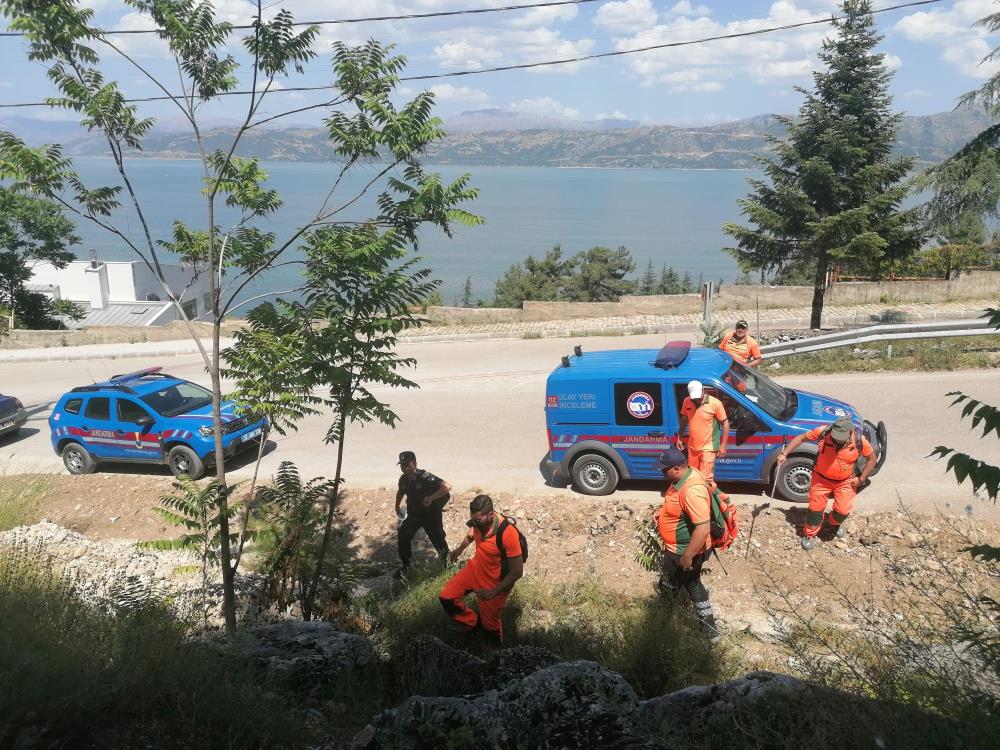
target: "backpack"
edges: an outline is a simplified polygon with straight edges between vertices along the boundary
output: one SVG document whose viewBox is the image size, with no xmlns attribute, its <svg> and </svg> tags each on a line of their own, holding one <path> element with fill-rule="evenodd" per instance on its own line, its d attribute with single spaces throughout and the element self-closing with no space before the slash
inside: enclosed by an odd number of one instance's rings
<svg viewBox="0 0 1000 750">
<path fill-rule="evenodd" d="M 717 486 L 711 491 L 710 506 L 710 533 L 712 548 L 716 550 L 726 550 L 732 545 L 739 533 L 739 527 L 736 506 L 731 503 L 728 497 Z"/>
<path fill-rule="evenodd" d="M 513 526 L 518 533 L 520 546 L 522 551 L 521 558 L 524 563 L 528 558 L 528 543 L 526 538 L 517 526 L 516 519 L 505 517 L 498 527 L 495 535 L 496 545 L 498 549 L 500 557 L 501 573 L 501 578 L 505 578 L 508 572 L 509 567 L 507 561 L 507 556 L 502 537 L 504 532 L 509 526 Z"/>
</svg>

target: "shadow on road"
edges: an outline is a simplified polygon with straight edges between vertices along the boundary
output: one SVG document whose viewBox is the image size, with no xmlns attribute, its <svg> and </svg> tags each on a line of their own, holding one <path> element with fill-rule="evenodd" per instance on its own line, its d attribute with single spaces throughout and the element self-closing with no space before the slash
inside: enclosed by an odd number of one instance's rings
<svg viewBox="0 0 1000 750">
<path fill-rule="evenodd" d="M 21 427 L 18 431 L 0 436 L 0 448 L 7 448 L 30 438 L 40 433 L 40 429 L 28 427 Z"/>
<path fill-rule="evenodd" d="M 126 463 L 108 462 L 98 464 L 97 472 L 101 473 L 127 475 L 172 476 L 167 465 L 142 463 Z M 258 454 L 256 450 L 247 450 L 232 457 L 226 463 L 227 472 L 239 470 L 253 465 L 257 459 Z M 274 441 L 268 440 L 265 445 L 262 457 L 266 457 L 276 449 L 277 445 Z M 209 468 L 207 476 L 211 474 L 213 469 Z"/>
</svg>

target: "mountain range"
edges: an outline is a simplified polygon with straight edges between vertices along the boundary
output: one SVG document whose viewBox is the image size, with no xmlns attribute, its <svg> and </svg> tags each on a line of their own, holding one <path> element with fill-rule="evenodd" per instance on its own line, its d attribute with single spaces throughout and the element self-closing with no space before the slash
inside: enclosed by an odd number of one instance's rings
<svg viewBox="0 0 1000 750">
<path fill-rule="evenodd" d="M 444 123 L 448 136 L 427 149 L 426 163 L 472 166 L 531 166 L 613 168 L 677 168 L 714 169 L 755 167 L 757 158 L 769 150 L 768 136 L 782 136 L 785 127 L 772 115 L 761 115 L 731 122 L 704 126 L 641 126 L 636 122 L 616 120 L 585 122 L 540 116 L 500 109 L 468 111 Z M 897 153 L 916 156 L 921 166 L 942 161 L 993 122 L 983 113 L 967 109 L 926 116 L 903 116 L 897 144 Z M 329 161 L 334 158 L 323 128 L 308 125 L 254 129 L 245 134 L 239 154 L 270 160 L 305 161 Z M 14 118 L 0 119 L 0 130 L 11 130 L 32 143 L 61 142 L 69 156 L 106 156 L 106 145 L 98 136 L 82 131 L 77 123 Z M 142 156 L 154 158 L 191 158 L 198 154 L 192 135 L 162 126 L 147 136 Z M 205 132 L 208 149 L 226 147 L 234 132 L 231 125 L 225 124 Z"/>
</svg>

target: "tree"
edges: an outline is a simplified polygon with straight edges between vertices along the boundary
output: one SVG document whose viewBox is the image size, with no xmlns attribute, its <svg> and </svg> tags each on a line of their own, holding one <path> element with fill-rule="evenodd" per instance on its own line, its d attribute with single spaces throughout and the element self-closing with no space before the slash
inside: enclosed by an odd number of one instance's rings
<svg viewBox="0 0 1000 750">
<path fill-rule="evenodd" d="M 689 271 L 685 271 L 684 275 L 680 282 L 680 293 L 691 293 L 695 291 L 694 284 Z"/>
<path fill-rule="evenodd" d="M 947 280 L 951 279 L 954 272 L 987 263 L 987 250 L 984 246 L 988 237 L 986 225 L 978 214 L 968 212 L 945 224 L 941 227 L 937 238 L 938 246 L 927 250 L 920 254 L 921 264 L 933 273 Z"/>
<path fill-rule="evenodd" d="M 397 107 L 395 91 L 406 60 L 374 40 L 355 47 L 339 42 L 333 44 L 333 82 L 326 102 L 285 111 L 270 104 L 291 77 L 305 74 L 305 65 L 316 56 L 317 25 L 299 27 L 286 9 L 270 10 L 268 18 L 259 0 L 254 5 L 252 26 L 241 42 L 250 62 L 242 74 L 238 61 L 226 50 L 235 43 L 233 25 L 217 21 L 214 7 L 206 0 L 126 0 L 136 11 L 152 19 L 175 64 L 180 83 L 160 79 L 115 40 L 92 25 L 93 12 L 68 1 L 0 0 L 13 30 L 25 33 L 29 58 L 44 65 L 60 95 L 46 100 L 52 105 L 81 114 L 83 126 L 104 136 L 121 184 L 87 187 L 59 145 L 31 148 L 11 133 L 0 133 L 0 175 L 16 187 L 57 201 L 64 209 L 118 237 L 154 274 L 198 347 L 211 382 L 221 541 L 223 604 L 227 632 L 235 631 L 236 622 L 221 417 L 221 323 L 226 316 L 245 303 L 244 291 L 285 260 L 315 227 L 355 226 L 359 201 L 367 194 L 379 190 L 369 222 L 392 229 L 416 247 L 419 228 L 429 223 L 448 233 L 453 222 L 476 224 L 480 220 L 460 208 L 477 194 L 464 176 L 448 184 L 423 170 L 419 158 L 428 145 L 443 136 L 439 120 L 432 115 L 433 95 L 424 91 Z M 193 228 L 177 220 L 169 238 L 155 238 L 147 217 L 148 206 L 130 177 L 130 160 L 155 124 L 102 73 L 99 50 L 109 50 L 131 66 L 134 74 L 149 82 L 179 115 L 198 148 L 203 175 L 204 226 Z M 235 157 L 245 134 L 283 117 L 321 110 L 334 159 L 328 191 L 318 198 L 315 214 L 284 238 L 270 231 L 268 220 L 284 205 L 257 160 Z M 211 347 L 205 348 L 180 305 L 183 292 L 168 285 L 161 264 L 165 251 L 198 268 L 209 280 Z M 245 103 L 240 121 L 222 148 L 211 149 L 202 118 L 209 104 L 225 100 Z M 377 160 L 381 165 L 357 186 L 344 175 Z M 141 229 L 133 233 L 119 223 L 122 200 Z M 237 217 L 231 226 L 222 226 L 222 203 Z"/>
<path fill-rule="evenodd" d="M 649 259 L 646 269 L 639 284 L 638 294 L 645 296 L 656 294 L 656 277 L 653 265 L 652 259 Z"/>
<path fill-rule="evenodd" d="M 80 243 L 73 222 L 66 217 L 58 204 L 53 201 L 24 194 L 8 186 L 0 186 L 0 305 L 8 309 L 8 329 L 14 329 L 19 319 L 26 327 L 45 327 L 45 321 L 55 313 L 43 295 L 27 291 L 24 286 L 31 278 L 34 264 L 41 262 L 50 263 L 57 268 L 65 268 L 76 256 L 69 247 Z"/>
<path fill-rule="evenodd" d="M 537 260 L 530 254 L 522 264 L 513 264 L 504 275 L 496 283 L 494 304 L 499 307 L 518 307 L 525 301 L 531 300 L 554 301 L 564 299 L 566 294 L 566 279 L 574 267 L 574 260 L 562 258 L 561 246 L 556 245 L 542 258 Z"/>
<path fill-rule="evenodd" d="M 378 421 L 393 428 L 399 419 L 393 410 L 376 395 L 375 387 L 412 388 L 417 386 L 397 371 L 415 365 L 415 360 L 399 356 L 395 350 L 399 332 L 422 323 L 413 310 L 439 286 L 428 269 L 414 270 L 415 258 L 404 260 L 411 239 L 398 229 L 381 230 L 374 222 L 360 226 L 324 228 L 308 232 L 305 238 L 306 282 L 304 301 L 290 302 L 281 299 L 263 306 L 267 312 L 257 315 L 253 325 L 280 337 L 292 332 L 296 345 L 285 367 L 301 374 L 304 390 L 326 392 L 323 400 L 334 416 L 324 441 L 337 447 L 336 466 L 323 534 L 302 604 L 303 617 L 310 620 L 330 542 L 334 515 L 344 477 L 343 460 L 347 429 L 350 424 Z"/>
<path fill-rule="evenodd" d="M 659 283 L 657 289 L 657 293 L 661 295 L 681 294 L 681 282 L 677 274 L 673 268 L 664 264 L 662 268 Z"/>
<path fill-rule="evenodd" d="M 577 254 L 573 259 L 575 271 L 569 278 L 567 286 L 567 295 L 572 301 L 587 302 L 598 302 L 617 301 L 621 296 L 635 291 L 635 282 L 625 277 L 635 271 L 635 264 L 628 249 L 622 246 L 615 250 L 599 246 Z"/>
<path fill-rule="evenodd" d="M 460 307 L 468 308 L 473 306 L 473 294 L 471 276 L 467 276 L 463 288 Z"/>
<path fill-rule="evenodd" d="M 843 0 L 840 17 L 834 20 L 835 38 L 824 41 L 820 55 L 824 69 L 814 73 L 814 90 L 797 89 L 805 98 L 797 118 L 778 117 L 787 130 L 787 139 L 773 138 L 776 157 L 760 159 L 767 179 L 749 179 L 753 195 L 738 202 L 751 227 L 727 222 L 723 230 L 737 240 L 736 248 L 725 248 L 743 267 L 774 271 L 790 263 L 804 263 L 811 269 L 814 288 L 810 327 L 820 328 L 829 271 L 840 267 L 880 274 L 885 265 L 911 255 L 922 245 L 922 233 L 916 209 L 898 209 L 909 189 L 904 180 L 914 159 L 892 156 L 901 115 L 892 112 L 888 85 L 892 75 L 885 65 L 884 55 L 873 52 L 881 37 L 875 32 L 870 0 Z"/>
<path fill-rule="evenodd" d="M 959 98 L 958 107 L 982 107 L 995 122 L 971 140 L 952 157 L 925 172 L 917 183 L 919 187 L 933 189 L 933 196 L 926 207 L 930 221 L 938 225 L 947 224 L 964 215 L 1000 217 L 1000 73 L 996 73 L 981 86 Z M 977 23 L 992 32 L 1000 31 L 1000 11 L 980 19 Z M 1000 47 L 996 47 L 979 64 L 1000 58 Z"/>
</svg>

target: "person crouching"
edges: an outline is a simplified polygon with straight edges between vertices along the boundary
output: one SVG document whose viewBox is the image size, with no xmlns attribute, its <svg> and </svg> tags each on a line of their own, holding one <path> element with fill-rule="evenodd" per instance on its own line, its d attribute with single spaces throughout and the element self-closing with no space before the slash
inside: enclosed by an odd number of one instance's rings
<svg viewBox="0 0 1000 750">
<path fill-rule="evenodd" d="M 445 584 L 438 597 L 444 610 L 454 620 L 470 629 L 479 628 L 503 641 L 502 611 L 510 591 L 523 574 L 523 564 L 519 533 L 513 524 L 507 524 L 502 533 L 501 544 L 505 553 L 503 566 L 496 536 L 505 518 L 494 510 L 492 499 L 487 495 L 478 495 L 470 503 L 469 532 L 462 544 L 450 553 L 450 562 L 456 562 L 469 545 L 475 543 L 475 556 Z M 466 605 L 465 596 L 474 593 L 478 601 L 478 614 Z"/>
</svg>

